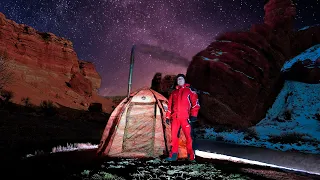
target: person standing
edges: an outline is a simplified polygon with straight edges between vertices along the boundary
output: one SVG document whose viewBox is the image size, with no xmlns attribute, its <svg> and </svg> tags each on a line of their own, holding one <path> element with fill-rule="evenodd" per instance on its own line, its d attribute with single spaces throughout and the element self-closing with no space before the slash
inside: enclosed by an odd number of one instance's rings
<svg viewBox="0 0 320 180">
<path fill-rule="evenodd" d="M 197 93 L 190 88 L 190 84 L 185 83 L 185 74 L 178 74 L 176 78 L 176 82 L 177 84 L 174 90 L 169 97 L 168 105 L 168 109 L 166 113 L 166 122 L 169 126 L 171 123 L 171 139 L 172 137 L 171 146 L 172 146 L 171 151 L 169 155 L 165 160 L 170 161 L 175 161 L 178 159 L 178 155 L 179 129 L 181 128 L 186 138 L 188 158 L 188 161 L 195 162 L 195 153 L 193 148 L 192 127 L 192 123 L 197 121 L 198 112 L 200 108 L 200 106 Z"/>
</svg>

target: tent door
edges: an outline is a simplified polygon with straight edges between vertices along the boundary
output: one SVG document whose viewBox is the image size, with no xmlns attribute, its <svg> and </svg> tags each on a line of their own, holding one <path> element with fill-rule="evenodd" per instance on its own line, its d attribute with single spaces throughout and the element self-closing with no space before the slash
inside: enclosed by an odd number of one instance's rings
<svg viewBox="0 0 320 180">
<path fill-rule="evenodd" d="M 153 155 L 154 149 L 155 124 L 156 123 L 155 112 L 156 103 L 130 103 L 127 114 L 125 131 L 124 132 L 123 147 L 122 149 L 124 153 L 127 152 L 134 152 L 145 153 L 151 156 Z"/>
</svg>

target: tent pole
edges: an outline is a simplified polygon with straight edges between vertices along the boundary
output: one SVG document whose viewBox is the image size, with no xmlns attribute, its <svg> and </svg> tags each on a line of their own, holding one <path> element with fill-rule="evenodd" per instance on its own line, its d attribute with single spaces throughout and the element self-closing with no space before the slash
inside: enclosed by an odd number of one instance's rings
<svg viewBox="0 0 320 180">
<path fill-rule="evenodd" d="M 132 46 L 130 61 L 129 77 L 128 83 L 128 87 L 127 98 L 129 98 L 131 92 L 132 80 L 132 75 L 134 63 L 134 55 L 135 45 Z"/>
</svg>

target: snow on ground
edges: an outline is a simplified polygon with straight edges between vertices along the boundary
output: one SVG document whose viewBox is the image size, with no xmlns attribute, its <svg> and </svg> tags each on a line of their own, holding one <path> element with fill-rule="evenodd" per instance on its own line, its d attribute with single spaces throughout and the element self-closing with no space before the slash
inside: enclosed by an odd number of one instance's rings
<svg viewBox="0 0 320 180">
<path fill-rule="evenodd" d="M 69 143 L 65 146 L 61 146 L 53 147 L 51 152 L 45 152 L 42 150 L 38 150 L 36 151 L 32 154 L 28 154 L 27 153 L 26 158 L 31 157 L 38 155 L 41 155 L 50 153 L 65 152 L 81 150 L 95 149 L 98 148 L 98 145 L 96 145 L 89 143 Z"/>
<path fill-rule="evenodd" d="M 314 27 L 319 26 L 320 24 L 316 24 L 312 26 L 306 26 L 298 30 L 299 31 L 307 30 L 308 29 Z"/>
<path fill-rule="evenodd" d="M 289 68 L 295 63 L 298 61 L 303 61 L 309 59 L 314 62 L 319 58 L 320 58 L 320 44 L 318 44 L 308 49 L 302 53 L 295 57 L 290 60 L 287 61 L 283 66 L 281 70 L 281 71 L 285 71 Z"/>
<path fill-rule="evenodd" d="M 67 144 L 67 146 L 59 146 L 52 148 L 52 152 L 51 153 L 61 152 L 74 151 L 79 150 L 94 149 L 98 148 L 98 145 L 94 145 L 90 143 L 75 143 L 73 144 Z"/>
<path fill-rule="evenodd" d="M 272 107 L 268 111 L 266 117 L 255 126 L 245 131 L 238 131 L 234 130 L 230 132 L 218 132 L 213 128 L 206 128 L 204 134 L 199 133 L 200 129 L 195 129 L 196 135 L 201 139 L 220 139 L 220 140 L 237 144 L 268 148 L 282 151 L 293 150 L 309 153 L 320 154 L 320 93 L 319 95 L 320 84 L 310 84 L 293 81 L 286 81 L 283 88 L 277 97 Z M 288 69 L 295 62 L 308 59 L 315 61 L 320 55 L 320 44 L 310 48 L 303 53 L 287 62 L 284 66 L 282 70 Z"/>
</svg>

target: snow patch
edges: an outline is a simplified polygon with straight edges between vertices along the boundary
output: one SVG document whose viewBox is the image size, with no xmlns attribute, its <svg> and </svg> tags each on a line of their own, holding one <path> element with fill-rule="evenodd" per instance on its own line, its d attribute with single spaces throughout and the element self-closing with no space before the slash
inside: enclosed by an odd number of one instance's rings
<svg viewBox="0 0 320 180">
<path fill-rule="evenodd" d="M 83 150 L 94 149 L 98 148 L 98 145 L 93 145 L 90 143 L 77 143 L 73 144 L 67 144 L 67 146 L 59 146 L 52 148 L 52 152 L 50 153 L 65 152 L 80 150 Z"/>
<path fill-rule="evenodd" d="M 320 148 L 319 144 L 320 140 L 320 121 L 315 114 L 320 113 L 320 96 L 319 94 L 320 84 L 309 84 L 292 81 L 286 81 L 282 90 L 277 97 L 272 107 L 268 111 L 266 117 L 259 122 L 256 126 L 249 128 L 247 132 L 242 132 L 234 130 L 230 132 L 216 132 L 215 128 L 208 128 L 204 129 L 203 137 L 198 136 L 199 139 L 210 139 L 217 140 L 218 137 L 222 141 L 230 142 L 236 144 L 260 147 L 264 147 L 276 150 L 286 151 L 290 150 L 294 150 L 302 152 L 316 154 L 320 153 Z M 196 135 L 202 134 L 197 132 L 200 129 L 195 129 Z M 274 142 L 278 139 L 279 137 L 279 142 Z"/>
<path fill-rule="evenodd" d="M 27 154 L 25 157 L 27 158 L 35 156 L 42 155 L 50 153 L 50 154 L 52 153 L 63 152 L 67 152 L 81 150 L 95 149 L 98 148 L 98 145 L 93 145 L 90 143 L 73 143 L 75 144 L 69 143 L 65 146 L 61 146 L 53 147 L 51 152 L 45 152 L 42 150 L 38 150 L 36 151 L 32 154 Z"/>
<path fill-rule="evenodd" d="M 314 27 L 319 26 L 320 24 L 316 24 L 312 26 L 306 26 L 298 30 L 299 31 L 307 30 L 308 29 Z"/>
<path fill-rule="evenodd" d="M 201 56 L 202 59 L 208 61 L 215 61 L 216 62 L 220 60 L 217 58 L 212 59 L 205 57 Z"/>
<path fill-rule="evenodd" d="M 285 63 L 282 68 L 281 71 L 285 71 L 292 67 L 293 64 L 299 61 L 303 61 L 309 59 L 314 62 L 319 58 L 320 58 L 320 44 L 318 44 L 308 49 L 302 53 L 295 57 L 291 59 L 286 62 Z"/>
</svg>

